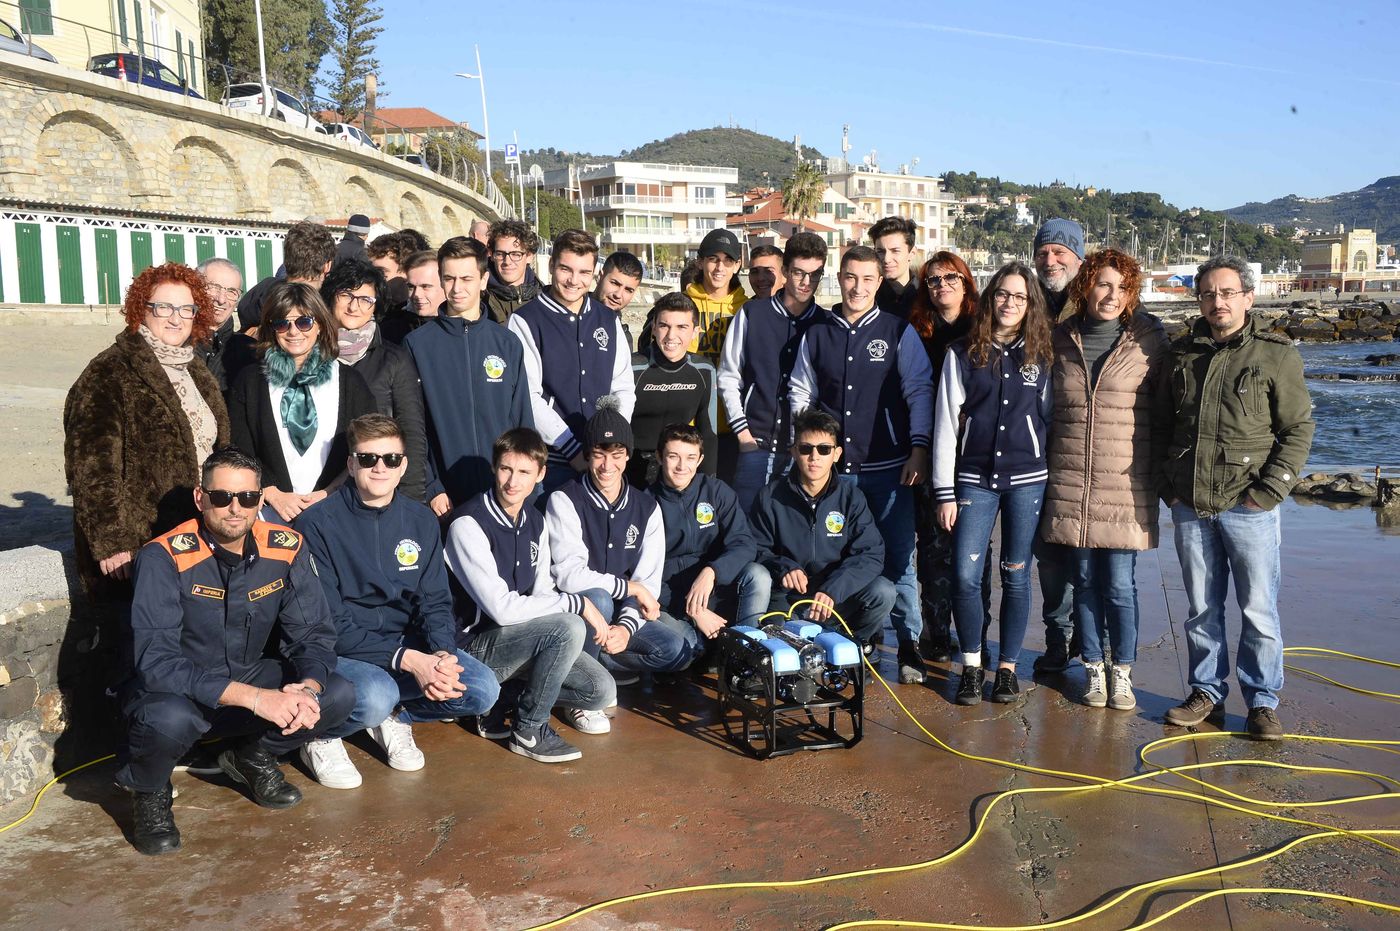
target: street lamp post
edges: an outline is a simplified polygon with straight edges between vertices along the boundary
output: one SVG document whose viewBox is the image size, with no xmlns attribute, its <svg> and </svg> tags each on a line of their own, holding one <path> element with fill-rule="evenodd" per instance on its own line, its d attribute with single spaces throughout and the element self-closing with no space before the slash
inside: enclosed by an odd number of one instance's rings
<svg viewBox="0 0 1400 931">
<path fill-rule="evenodd" d="M 276 110 L 275 101 L 267 81 L 263 25 L 260 0 L 254 0 L 261 87 L 264 98 L 264 111 L 262 115 L 268 116 Z"/>
<path fill-rule="evenodd" d="M 475 74 L 462 72 L 456 73 L 456 76 L 468 79 L 474 79 L 480 82 L 483 113 L 483 124 L 485 147 L 485 162 L 488 181 L 491 176 L 491 149 L 489 133 L 489 118 L 487 110 L 486 94 L 484 78 L 484 72 L 481 65 L 479 47 L 474 45 L 474 49 L 477 69 Z"/>
</svg>

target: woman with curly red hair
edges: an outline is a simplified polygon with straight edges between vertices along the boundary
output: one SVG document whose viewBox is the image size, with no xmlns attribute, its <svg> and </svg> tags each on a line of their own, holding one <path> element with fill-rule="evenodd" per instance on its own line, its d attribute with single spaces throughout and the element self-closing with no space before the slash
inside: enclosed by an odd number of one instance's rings
<svg viewBox="0 0 1400 931">
<path fill-rule="evenodd" d="M 1070 285 L 1069 316 L 1054 330 L 1054 414 L 1042 534 L 1046 541 L 1071 547 L 1070 565 L 1074 586 L 1074 619 L 1087 677 L 1084 704 L 1130 711 L 1136 704 L 1130 677 L 1137 643 L 1138 605 L 1134 574 L 1137 553 L 1158 545 L 1157 467 L 1163 450 L 1160 423 L 1154 422 L 1153 389 L 1169 348 L 1161 322 L 1138 307 L 1142 273 L 1135 259 L 1113 248 L 1089 255 Z M 1108 643 L 1113 663 L 1105 664 Z"/>
<path fill-rule="evenodd" d="M 152 538 L 196 515 L 193 494 L 204 458 L 229 440 L 228 418 L 218 384 L 194 349 L 213 332 L 215 309 L 199 273 L 185 265 L 172 263 L 145 269 L 128 288 L 124 302 L 126 326 L 112 345 L 91 361 L 68 392 L 64 412 L 66 478 L 73 496 L 76 559 L 85 586 L 97 602 L 130 599 L 130 564 L 136 550 Z"/>
</svg>

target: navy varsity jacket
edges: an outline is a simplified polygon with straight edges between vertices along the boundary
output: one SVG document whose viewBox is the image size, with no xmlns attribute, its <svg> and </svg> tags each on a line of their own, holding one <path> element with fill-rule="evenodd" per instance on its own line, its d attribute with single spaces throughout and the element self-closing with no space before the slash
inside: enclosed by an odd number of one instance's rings
<svg viewBox="0 0 1400 931">
<path fill-rule="evenodd" d="M 584 426 L 596 410 L 597 399 L 607 394 L 617 395 L 623 417 L 631 419 L 635 396 L 630 354 L 618 313 L 587 296 L 579 314 L 574 314 L 556 301 L 548 289 L 518 309 L 510 318 L 508 326 L 524 347 L 524 362 L 530 388 L 535 427 L 550 446 L 550 461 L 567 464 L 581 449 Z"/>
<path fill-rule="evenodd" d="M 932 477 L 935 497 L 939 502 L 954 502 L 956 483 L 974 484 L 997 491 L 1047 480 L 1046 439 L 1052 411 L 1051 366 L 1025 362 L 1023 339 L 1007 347 L 995 346 L 988 365 L 975 367 L 968 356 L 967 338 L 952 342 L 946 356 L 938 392 Z"/>
<path fill-rule="evenodd" d="M 637 581 L 659 599 L 665 551 L 665 536 L 661 510 L 650 493 L 624 484 L 617 501 L 609 503 L 587 472 L 553 492 L 547 499 L 546 520 L 556 581 L 561 591 L 579 595 L 593 588 L 607 591 L 620 606 L 614 618 L 634 634 L 644 622 L 635 598 L 627 595 L 629 579 Z"/>
<path fill-rule="evenodd" d="M 312 558 L 303 548 L 302 534 L 278 524 L 255 521 L 244 542 L 244 551 L 236 565 L 223 565 L 197 519 L 185 522 L 143 546 L 136 560 L 131 622 L 137 687 L 140 691 L 176 694 L 213 709 L 230 682 L 243 681 L 259 666 L 279 624 L 282 635 L 278 648 L 294 666 L 298 680 L 310 678 L 325 687 L 336 666 L 335 632 Z"/>
<path fill-rule="evenodd" d="M 769 451 L 784 451 L 789 444 L 788 389 L 801 337 L 827 313 L 814 302 L 800 316 L 794 317 L 786 311 L 781 292 L 769 298 L 757 298 L 747 302 L 732 319 L 724 342 L 717 379 L 718 389 L 732 432 L 749 429 L 760 448 Z"/>
<path fill-rule="evenodd" d="M 548 615 L 564 612 L 582 614 L 583 596 L 557 592 L 551 574 L 551 552 L 543 515 L 531 504 L 524 505 L 514 521 L 497 502 L 494 491 L 486 491 L 467 502 L 451 524 L 447 548 L 447 564 L 473 604 L 474 614 L 466 619 L 470 629 L 480 624 L 511 626 Z"/>
<path fill-rule="evenodd" d="M 365 506 L 352 480 L 346 482 L 330 497 L 304 513 L 297 523 L 313 556 L 337 632 L 336 654 L 398 672 L 404 649 L 411 648 L 430 653 L 455 650 L 455 621 L 437 518 L 427 506 L 399 493 L 383 508 Z"/>
<path fill-rule="evenodd" d="M 741 570 L 756 557 L 756 546 L 746 518 L 739 508 L 735 492 L 722 480 L 698 472 L 687 488 L 679 491 L 667 485 L 664 480 L 654 483 L 649 489 L 657 501 L 662 513 L 665 536 L 665 561 L 662 574 L 662 593 L 659 600 L 663 607 L 673 604 L 673 598 L 684 599 L 699 572 L 706 567 L 714 569 L 716 585 L 728 585 L 734 582 Z"/>
<path fill-rule="evenodd" d="M 454 505 L 459 505 L 474 494 L 492 487 L 491 448 L 496 438 L 511 428 L 535 426 L 521 344 L 506 328 L 483 317 L 475 321 L 441 314 L 427 319 L 405 339 L 404 344 L 412 356 L 421 380 L 426 412 L 428 447 L 427 500 L 445 491 Z"/>
<path fill-rule="evenodd" d="M 846 322 L 838 305 L 802 338 L 791 380 L 790 403 L 794 415 L 814 405 L 831 414 L 841 427 L 842 471 L 852 474 L 902 468 L 914 447 L 930 448 L 933 404 L 932 371 L 917 331 L 905 320 L 874 307 L 852 323 Z"/>
<path fill-rule="evenodd" d="M 758 562 L 769 570 L 775 581 L 793 569 L 802 569 L 809 578 L 809 594 L 822 590 L 838 604 L 860 592 L 880 574 L 884 563 L 884 545 L 864 496 L 852 479 L 845 480 L 833 473 L 825 489 L 814 498 L 805 493 L 795 472 L 771 483 L 759 493 L 754 506 L 751 523 L 758 552 Z"/>
</svg>

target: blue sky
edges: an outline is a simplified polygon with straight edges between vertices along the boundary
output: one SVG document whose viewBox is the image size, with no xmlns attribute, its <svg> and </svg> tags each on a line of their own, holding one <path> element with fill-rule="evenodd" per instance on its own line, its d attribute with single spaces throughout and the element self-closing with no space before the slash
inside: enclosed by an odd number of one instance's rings
<svg viewBox="0 0 1400 931">
<path fill-rule="evenodd" d="M 1022 182 L 1064 181 L 1119 190 L 1155 190 L 1180 207 L 1220 208 L 1290 194 L 1316 196 L 1352 190 L 1400 170 L 1400 132 L 1394 120 L 1400 83 L 1394 48 L 1399 6 L 1392 2 L 1195 2 L 1128 4 L 1104 11 L 1097 3 L 904 3 L 899 11 L 825 0 L 699 0 L 682 4 L 612 0 L 608 2 L 450 3 L 421 0 L 383 0 L 386 11 L 379 49 L 387 106 L 422 105 L 481 130 L 480 88 L 452 73 L 474 70 L 473 42 L 482 50 L 494 149 L 518 133 L 521 146 L 612 153 L 689 129 L 733 123 L 788 140 L 796 133 L 827 155 L 839 154 L 842 123 L 850 123 L 853 159 L 875 148 L 886 170 L 919 157 L 918 173 L 971 170 Z"/>
</svg>

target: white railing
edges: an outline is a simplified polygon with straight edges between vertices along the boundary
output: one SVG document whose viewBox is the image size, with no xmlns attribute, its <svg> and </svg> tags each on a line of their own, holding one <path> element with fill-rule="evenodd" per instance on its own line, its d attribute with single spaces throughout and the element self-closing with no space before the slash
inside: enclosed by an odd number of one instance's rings
<svg viewBox="0 0 1400 931">
<path fill-rule="evenodd" d="M 645 206 L 664 207 L 676 212 L 686 212 L 695 208 L 722 209 L 727 212 L 737 212 L 742 209 L 742 198 L 697 197 L 682 198 L 642 195 L 609 194 L 605 196 L 591 197 L 584 200 L 585 210 L 600 210 L 631 206 Z"/>
</svg>

